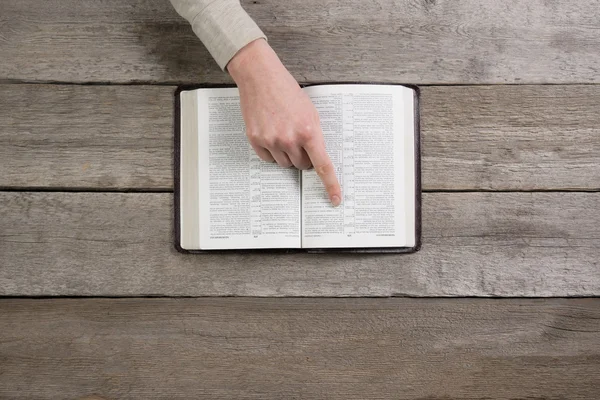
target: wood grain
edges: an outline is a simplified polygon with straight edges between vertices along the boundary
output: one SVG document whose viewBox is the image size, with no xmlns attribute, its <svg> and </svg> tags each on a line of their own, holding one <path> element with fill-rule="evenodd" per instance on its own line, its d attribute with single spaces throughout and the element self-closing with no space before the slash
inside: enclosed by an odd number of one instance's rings
<svg viewBox="0 0 600 400">
<path fill-rule="evenodd" d="M 600 383 L 600 299 L 577 300 L 393 299 L 227 299 L 33 300 L 1 300 L 0 310 L 0 398 L 21 399 L 72 399 L 94 394 L 109 399 L 182 399 L 186 398 L 235 399 L 464 399 L 496 400 L 515 399 L 596 399 Z"/>
<path fill-rule="evenodd" d="M 41 296 L 71 295 L 110 296 L 166 295 L 171 296 L 561 296 L 600 296 L 600 214 L 600 193 L 425 193 L 423 208 L 423 249 L 414 255 L 233 254 L 183 255 L 174 250 L 172 232 L 172 193 L 56 193 L 0 192 L 0 295 Z"/>
<path fill-rule="evenodd" d="M 65 85 L 0 85 L 0 151 L 0 187 L 81 187 L 105 189 L 126 188 L 162 188 L 172 185 L 173 88 L 154 86 L 87 86 Z"/>
<path fill-rule="evenodd" d="M 578 86 L 492 86 L 426 87 L 422 88 L 422 164 L 424 188 L 430 190 L 446 189 L 451 190 L 540 190 L 556 189 L 579 190 L 600 190 L 600 115 L 597 111 L 600 103 L 600 86 Z"/>
<path fill-rule="evenodd" d="M 600 86 L 588 85 L 562 86 L 524 86 L 422 87 L 422 107 L 423 187 L 427 190 L 544 190 L 559 189 L 600 190 L 600 114 L 596 111 L 600 100 Z M 20 85 L 0 85 L 0 176 L 0 188 L 60 188 L 172 190 L 172 165 L 173 87 L 138 86 Z"/>
<path fill-rule="evenodd" d="M 342 80 L 401 82 L 422 84 L 457 83 L 600 83 L 599 62 L 600 32 L 597 28 L 600 12 L 599 1 L 560 1 L 536 0 L 506 4 L 492 0 L 388 0 L 370 1 L 322 0 L 262 1 L 243 0 L 243 5 L 267 34 L 272 45 L 297 79 L 304 82 Z M 229 81 L 229 77 L 221 71 L 192 31 L 187 22 L 178 16 L 167 0 L 103 0 L 60 0 L 52 1 L 20 0 L 3 0 L 0 5 L 0 80 L 82 82 L 121 82 L 212 83 Z"/>
</svg>

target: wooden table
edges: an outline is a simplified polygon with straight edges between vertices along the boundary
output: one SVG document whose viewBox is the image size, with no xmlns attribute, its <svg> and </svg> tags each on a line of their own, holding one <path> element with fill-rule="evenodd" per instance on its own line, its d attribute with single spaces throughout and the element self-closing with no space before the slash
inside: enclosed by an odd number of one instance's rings
<svg viewBox="0 0 600 400">
<path fill-rule="evenodd" d="M 600 184 L 600 1 L 386 0 L 268 0 L 242 1 L 298 81 L 369 81 L 414 83 L 422 87 L 423 207 L 423 249 L 410 256 L 286 255 L 226 255 L 190 256 L 177 253 L 172 246 L 172 156 L 173 92 L 177 84 L 230 82 L 167 0 L 0 0 L 0 399 L 75 399 L 95 394 L 111 399 L 258 399 L 269 398 L 386 399 L 600 399 Z"/>
</svg>

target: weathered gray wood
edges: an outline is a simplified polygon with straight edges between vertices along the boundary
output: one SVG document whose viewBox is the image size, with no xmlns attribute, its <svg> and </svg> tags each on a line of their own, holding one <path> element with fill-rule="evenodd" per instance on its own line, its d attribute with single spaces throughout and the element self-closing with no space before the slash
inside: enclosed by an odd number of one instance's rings
<svg viewBox="0 0 600 400">
<path fill-rule="evenodd" d="M 599 63 L 600 32 L 597 28 L 600 12 L 599 1 L 559 1 L 537 0 L 507 3 L 490 0 L 401 0 L 359 1 L 335 0 L 324 2 L 320 0 L 262 1 L 244 0 L 243 5 L 265 31 L 274 47 L 295 76 L 301 81 L 368 80 L 421 83 L 573 83 L 600 82 Z M 57 1 L 3 0 L 0 5 L 0 79 L 19 80 L 85 82 L 89 81 L 116 82 L 144 81 L 149 82 L 223 82 L 229 79 L 217 66 L 191 30 L 187 22 L 178 16 L 167 0 L 61 0 Z"/>
<path fill-rule="evenodd" d="M 551 189 L 600 189 L 600 86 L 494 86 L 426 87 L 422 89 L 423 176 L 424 188 L 429 190 L 444 189 L 538 190 Z"/>
<path fill-rule="evenodd" d="M 0 192 L 0 295 L 93 295 L 126 296 L 132 295 L 243 296 L 594 296 L 600 295 L 600 193 L 426 193 L 424 197 L 424 244 L 421 251 L 412 255 L 217 254 L 203 255 L 181 255 L 173 248 L 172 227 L 172 195 L 168 193 L 50 193 Z"/>
<path fill-rule="evenodd" d="M 600 189 L 600 86 L 587 85 L 565 86 L 523 86 L 444 87 L 422 87 L 423 171 L 423 187 L 428 190 L 445 189 L 477 190 L 482 189 L 524 190 L 539 189 Z M 39 187 L 115 189 L 172 189 L 173 87 L 133 86 L 19 85 L 0 85 L 0 172 L 0 187 L 24 188 Z"/>
<path fill-rule="evenodd" d="M 72 399 L 94 394 L 110 399 L 179 399 L 196 398 L 219 399 L 471 399 L 490 400 L 521 399 L 597 399 L 600 382 L 600 299 L 577 300 L 398 299 L 227 299 L 32 300 L 0 300 L 0 398 L 21 399 Z"/>
<path fill-rule="evenodd" d="M 173 87 L 147 86 L 89 86 L 67 85 L 0 85 L 0 187 L 59 187 L 118 188 L 163 188 L 172 185 Z"/>
</svg>

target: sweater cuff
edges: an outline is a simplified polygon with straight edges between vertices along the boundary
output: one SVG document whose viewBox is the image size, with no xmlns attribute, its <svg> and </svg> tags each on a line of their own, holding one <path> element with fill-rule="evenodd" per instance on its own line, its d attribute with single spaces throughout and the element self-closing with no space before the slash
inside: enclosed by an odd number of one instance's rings
<svg viewBox="0 0 600 400">
<path fill-rule="evenodd" d="M 230 1 L 213 1 L 199 14 L 191 21 L 192 29 L 205 45 L 223 71 L 229 62 L 239 50 L 254 40 L 262 38 L 266 40 L 266 37 L 258 26 L 242 7 L 238 0 Z"/>
</svg>

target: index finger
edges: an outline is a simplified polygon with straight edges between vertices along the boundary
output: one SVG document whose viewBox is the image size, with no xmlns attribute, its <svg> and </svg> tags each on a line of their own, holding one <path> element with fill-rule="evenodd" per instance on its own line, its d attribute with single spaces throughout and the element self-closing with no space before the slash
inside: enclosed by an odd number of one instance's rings
<svg viewBox="0 0 600 400">
<path fill-rule="evenodd" d="M 324 185 L 332 205 L 337 206 L 341 204 L 341 188 L 336 175 L 334 166 L 329 157 L 326 151 L 324 143 L 321 141 L 313 141 L 304 147 L 309 157 L 314 168 Z"/>
</svg>

